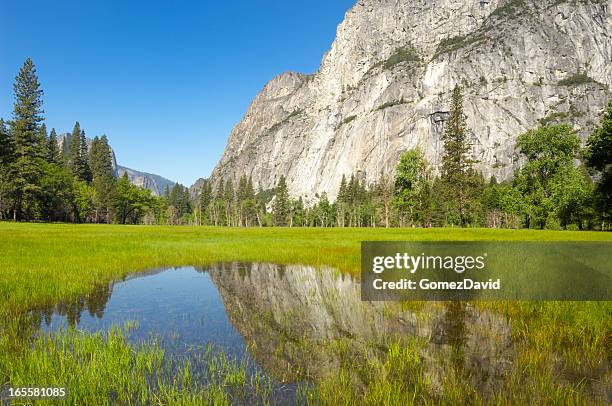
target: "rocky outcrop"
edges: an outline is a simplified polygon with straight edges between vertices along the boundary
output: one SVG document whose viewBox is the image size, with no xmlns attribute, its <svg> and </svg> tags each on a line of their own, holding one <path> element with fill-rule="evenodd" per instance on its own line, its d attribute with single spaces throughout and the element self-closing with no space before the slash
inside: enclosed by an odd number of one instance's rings
<svg viewBox="0 0 612 406">
<path fill-rule="evenodd" d="M 368 182 L 374 181 L 381 172 L 392 173 L 401 152 L 420 147 L 435 170 L 440 162 L 444 113 L 449 107 L 451 90 L 458 84 L 464 88 L 464 106 L 471 132 L 472 152 L 485 176 L 495 175 L 499 179 L 508 179 L 520 163 L 514 143 L 519 134 L 542 123 L 569 122 L 585 137 L 594 126 L 609 98 L 612 81 L 612 8 L 609 0 L 361 0 L 347 12 L 337 31 L 336 39 L 314 75 L 285 73 L 271 80 L 254 100 L 241 121 L 231 132 L 224 153 L 212 174 L 213 181 L 251 175 L 256 187 L 271 189 L 281 175 L 286 175 L 291 194 L 311 200 L 316 193 L 326 192 L 334 199 L 342 176 L 357 173 Z"/>
<path fill-rule="evenodd" d="M 129 181 L 133 184 L 140 187 L 151 190 L 156 195 L 161 196 L 167 187 L 170 191 L 176 182 L 167 179 L 158 175 L 138 171 L 122 166 L 117 166 L 117 176 L 120 177 L 127 173 Z"/>
</svg>

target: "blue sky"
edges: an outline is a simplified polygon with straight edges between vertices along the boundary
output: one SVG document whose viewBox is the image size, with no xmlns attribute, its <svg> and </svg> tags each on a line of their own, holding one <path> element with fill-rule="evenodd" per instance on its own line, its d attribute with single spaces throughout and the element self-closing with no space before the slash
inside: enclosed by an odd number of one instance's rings
<svg viewBox="0 0 612 406">
<path fill-rule="evenodd" d="M 43 85 L 47 127 L 69 132 L 78 119 L 89 137 L 107 133 L 120 164 L 143 171 L 156 173 L 188 185 L 199 177 L 208 176 L 219 158 L 231 129 L 240 119 L 251 101 L 268 80 L 285 71 L 314 72 L 334 39 L 336 27 L 355 0 L 265 1 L 212 2 L 208 1 L 26 1 L 0 0 L 2 19 L 0 26 L 0 117 L 10 118 L 13 104 L 12 85 L 15 75 L 26 57 L 32 57 Z"/>
</svg>

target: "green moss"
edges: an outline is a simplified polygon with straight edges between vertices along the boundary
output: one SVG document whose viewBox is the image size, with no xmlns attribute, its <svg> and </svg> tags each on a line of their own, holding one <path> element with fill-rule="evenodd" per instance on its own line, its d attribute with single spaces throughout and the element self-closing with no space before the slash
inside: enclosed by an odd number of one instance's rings
<svg viewBox="0 0 612 406">
<path fill-rule="evenodd" d="M 342 120 L 342 125 L 348 124 L 349 123 L 353 121 L 356 117 L 355 115 L 351 115 L 349 116 L 348 116 Z"/>
<path fill-rule="evenodd" d="M 594 83 L 598 83 L 594 79 L 589 76 L 584 72 L 580 72 L 580 71 L 566 78 L 559 81 L 558 84 L 562 86 L 579 86 L 585 84 Z"/>
<path fill-rule="evenodd" d="M 493 17 L 505 17 L 517 15 L 521 11 L 522 11 L 526 8 L 526 4 L 524 0 L 510 0 L 503 5 L 497 8 L 491 15 Z"/>
<path fill-rule="evenodd" d="M 443 54 L 453 52 L 466 47 L 470 45 L 482 42 L 488 38 L 482 33 L 476 33 L 464 36 L 457 36 L 444 39 L 438 44 L 435 55 L 434 54 L 434 59 Z"/>
<path fill-rule="evenodd" d="M 538 120 L 538 121 L 542 126 L 546 126 L 555 123 L 563 122 L 564 121 L 568 118 L 568 114 L 564 112 L 556 112 L 548 115 Z"/>
<path fill-rule="evenodd" d="M 567 122 L 571 119 L 576 119 L 584 116 L 586 114 L 579 110 L 572 104 L 569 108 L 569 112 L 555 112 L 548 115 L 538 120 L 541 126 L 546 126 L 551 124 Z"/>
<path fill-rule="evenodd" d="M 387 60 L 382 63 L 383 68 L 387 70 L 392 68 L 401 63 L 408 62 L 406 63 L 415 62 L 420 62 L 421 60 L 416 50 L 412 47 L 403 47 L 396 50 Z"/>
<path fill-rule="evenodd" d="M 288 123 L 291 119 L 304 113 L 304 109 L 297 109 L 293 111 L 286 117 L 281 121 L 273 125 L 268 129 L 268 133 L 274 133 L 278 131 L 281 127 Z"/>
<path fill-rule="evenodd" d="M 373 110 L 376 111 L 383 110 L 391 107 L 408 103 L 404 100 L 403 96 L 400 100 L 386 102 L 375 109 Z"/>
</svg>

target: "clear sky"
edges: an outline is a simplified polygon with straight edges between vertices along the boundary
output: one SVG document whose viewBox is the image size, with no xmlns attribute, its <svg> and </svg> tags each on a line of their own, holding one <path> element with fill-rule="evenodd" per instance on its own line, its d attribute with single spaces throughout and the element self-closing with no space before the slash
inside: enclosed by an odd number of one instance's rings
<svg viewBox="0 0 612 406">
<path fill-rule="evenodd" d="M 60 132 L 71 131 L 75 121 L 79 121 L 89 137 L 106 133 L 120 164 L 138 170 L 155 173 L 190 186 L 199 177 L 207 177 L 219 158 L 231 129 L 240 119 L 251 101 L 269 79 L 285 71 L 314 72 L 334 39 L 336 27 L 355 0 L 263 1 L 47 1 L 0 0 L 2 19 L 0 26 L 0 117 L 10 119 L 13 104 L 12 83 L 25 58 L 30 56 L 36 65 L 45 94 L 46 125 Z"/>
</svg>

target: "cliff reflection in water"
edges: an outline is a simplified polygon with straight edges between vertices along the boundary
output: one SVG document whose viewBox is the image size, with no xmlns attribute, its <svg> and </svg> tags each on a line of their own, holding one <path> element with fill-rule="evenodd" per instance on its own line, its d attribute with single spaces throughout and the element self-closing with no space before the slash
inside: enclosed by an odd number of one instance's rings
<svg viewBox="0 0 612 406">
<path fill-rule="evenodd" d="M 104 331 L 114 324 L 136 321 L 139 328 L 128 338 L 133 341 L 143 341 L 154 335 L 169 353 L 188 356 L 210 344 L 237 358 L 248 357 L 269 376 L 280 382 L 316 381 L 336 374 L 343 363 L 366 363 L 384 361 L 390 344 L 418 340 L 426 374 L 434 386 L 452 374 L 468 378 L 476 389 L 488 391 L 502 378 L 512 364 L 512 350 L 509 325 L 500 317 L 463 303 L 435 303 L 362 302 L 359 281 L 334 269 L 292 265 L 230 263 L 201 268 L 184 267 L 138 274 L 114 284 L 100 285 L 88 295 L 71 302 L 65 302 L 31 312 L 34 324 L 49 332 L 71 325 L 89 331 Z"/>
<path fill-rule="evenodd" d="M 488 390 L 507 372 L 511 364 L 512 352 L 509 326 L 503 319 L 488 312 L 480 312 L 465 303 L 420 303 L 411 305 L 394 302 L 362 302 L 359 282 L 350 276 L 341 274 L 335 270 L 296 265 L 285 266 L 269 264 L 226 264 L 210 268 L 208 271 L 222 298 L 229 318 L 251 348 L 251 354 L 269 375 L 283 381 L 316 380 L 334 374 L 342 361 L 333 343 L 340 343 L 353 354 L 355 361 L 384 356 L 390 342 L 417 337 L 424 342 L 422 356 L 426 362 L 428 375 L 434 384 L 442 379 L 451 369 L 469 378 L 478 389 Z"/>
</svg>

